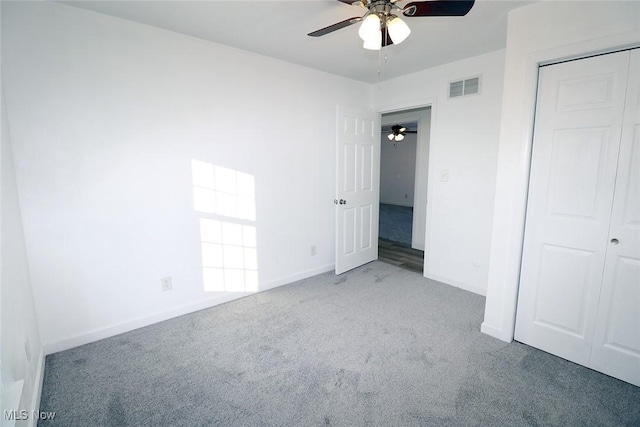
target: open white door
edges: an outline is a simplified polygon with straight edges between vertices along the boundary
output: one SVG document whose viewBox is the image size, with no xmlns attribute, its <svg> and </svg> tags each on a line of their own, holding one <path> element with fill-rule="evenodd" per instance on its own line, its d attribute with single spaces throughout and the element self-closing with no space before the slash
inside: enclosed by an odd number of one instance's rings
<svg viewBox="0 0 640 427">
<path fill-rule="evenodd" d="M 380 136 L 377 115 L 369 111 L 343 107 L 338 107 L 337 116 L 337 183 L 335 204 L 336 220 L 336 244 L 335 273 L 340 274 L 378 258 L 379 175 Z"/>
</svg>

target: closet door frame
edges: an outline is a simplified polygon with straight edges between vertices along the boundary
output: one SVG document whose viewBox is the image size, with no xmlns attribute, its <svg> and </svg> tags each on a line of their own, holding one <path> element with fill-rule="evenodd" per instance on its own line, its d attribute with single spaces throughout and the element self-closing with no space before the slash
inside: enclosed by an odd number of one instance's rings
<svg viewBox="0 0 640 427">
<path fill-rule="evenodd" d="M 608 164 L 605 175 L 613 175 L 614 184 L 610 184 L 602 205 L 610 194 L 610 208 L 606 218 L 601 214 L 603 220 L 609 220 L 605 231 L 606 237 L 597 248 L 603 258 L 603 275 L 598 282 L 595 305 L 589 314 L 595 325 L 582 336 L 587 351 L 577 359 L 557 353 L 553 347 L 534 346 L 636 385 L 640 386 L 640 314 L 637 307 L 640 296 L 639 282 L 640 260 L 640 201 L 636 193 L 640 185 L 630 182 L 640 176 L 640 69 L 640 47 L 632 46 L 627 48 L 582 58 L 592 61 L 554 70 L 564 70 L 542 87 L 543 92 L 537 94 L 544 104 L 535 117 L 550 122 L 552 133 L 543 134 L 536 123 L 536 135 L 532 135 L 530 149 L 538 160 L 529 159 L 529 168 L 534 189 L 532 194 L 527 194 L 526 201 L 533 195 L 538 219 L 529 224 L 526 238 L 523 234 L 522 275 L 518 283 L 525 279 L 526 288 L 519 290 L 518 295 L 522 297 L 522 291 L 526 289 L 524 304 L 519 300 L 518 310 L 525 308 L 526 318 L 518 312 L 519 335 L 532 339 L 531 328 L 523 334 L 523 324 L 536 322 L 538 308 L 532 298 L 538 298 L 540 284 L 531 283 L 531 276 L 542 264 L 532 270 L 530 266 L 538 249 L 532 250 L 532 237 L 541 233 L 531 225 L 545 227 L 542 221 L 550 215 L 548 195 L 553 195 L 554 191 L 547 181 L 553 174 L 550 161 L 551 152 L 545 152 L 533 142 L 533 138 L 539 138 L 538 143 L 555 151 L 556 132 L 572 128 L 577 122 L 553 119 L 558 115 L 562 116 L 561 96 L 549 92 L 560 91 L 566 79 L 581 79 L 580 75 L 589 76 L 609 70 L 602 65 L 617 70 L 616 79 L 620 80 L 612 100 L 612 110 L 617 116 L 608 132 L 615 134 L 607 143 L 609 152 L 602 151 L 601 155 L 616 157 Z M 598 125 L 598 116 L 586 116 L 581 119 L 587 129 Z M 575 343 L 568 343 L 567 348 L 575 347 Z M 610 61 L 603 59 L 611 52 Z M 600 68 L 593 69 L 593 64 L 600 64 Z M 562 305 L 551 300 L 557 308 Z M 535 284 L 535 293 L 530 291 Z M 617 232 L 622 239 L 616 239 Z M 547 71 L 545 75 L 555 75 Z M 583 155 L 579 149 L 576 154 Z M 601 170 L 597 175 L 600 180 Z"/>
<path fill-rule="evenodd" d="M 496 209 L 494 223 L 503 225 L 492 233 L 492 244 L 484 322 L 481 326 L 481 332 L 506 342 L 511 342 L 514 337 L 517 303 L 527 198 L 537 87 L 539 66 L 633 48 L 640 47 L 640 34 L 636 31 L 629 31 L 529 53 L 519 64 L 520 72 L 517 77 L 520 82 L 516 112 L 516 116 L 510 115 L 511 119 L 517 120 L 519 130 L 510 147 L 503 148 L 508 152 L 498 155 L 509 160 L 509 170 L 498 171 L 498 179 L 503 175 L 513 182 L 508 188 L 497 189 L 507 193 L 496 196 Z"/>
</svg>

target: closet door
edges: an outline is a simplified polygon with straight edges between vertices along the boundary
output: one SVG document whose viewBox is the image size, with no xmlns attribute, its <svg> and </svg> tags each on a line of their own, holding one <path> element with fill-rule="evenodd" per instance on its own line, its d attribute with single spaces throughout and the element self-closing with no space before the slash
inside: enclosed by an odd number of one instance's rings
<svg viewBox="0 0 640 427">
<path fill-rule="evenodd" d="M 522 266 L 516 322 L 515 339 L 574 362 L 588 366 L 592 348 L 609 231 L 619 149 L 629 60 L 629 52 L 616 53 L 542 67 L 540 71 Z"/>
<path fill-rule="evenodd" d="M 591 363 L 592 368 L 640 386 L 640 49 L 631 51 L 631 58 L 616 183 L 605 265 Z"/>
</svg>

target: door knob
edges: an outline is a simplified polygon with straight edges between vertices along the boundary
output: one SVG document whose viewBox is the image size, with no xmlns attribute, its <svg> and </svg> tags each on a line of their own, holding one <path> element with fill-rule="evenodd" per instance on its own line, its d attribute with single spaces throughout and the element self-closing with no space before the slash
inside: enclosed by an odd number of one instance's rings
<svg viewBox="0 0 640 427">
<path fill-rule="evenodd" d="M 339 204 L 343 205 L 347 203 L 346 200 L 342 199 L 340 199 Z"/>
<path fill-rule="evenodd" d="M 611 244 L 616 245 L 619 243 L 619 240 L 615 238 L 614 238 L 612 239 L 611 240 Z"/>
</svg>

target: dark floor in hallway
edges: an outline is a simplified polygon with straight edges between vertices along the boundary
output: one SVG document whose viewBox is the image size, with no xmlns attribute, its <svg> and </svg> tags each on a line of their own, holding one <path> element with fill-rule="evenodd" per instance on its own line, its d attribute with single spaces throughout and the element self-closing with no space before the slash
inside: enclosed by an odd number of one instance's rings
<svg viewBox="0 0 640 427">
<path fill-rule="evenodd" d="M 381 203 L 380 208 L 379 235 L 379 260 L 420 273 L 423 273 L 424 256 L 424 252 L 411 247 L 412 241 L 413 207 L 400 206 Z"/>
<path fill-rule="evenodd" d="M 379 237 L 383 239 L 404 244 L 410 247 L 412 242 L 413 207 L 392 205 L 381 203 L 379 213 Z"/>
<path fill-rule="evenodd" d="M 388 263 L 407 269 L 423 274 L 424 252 L 399 243 L 383 239 L 379 239 L 378 250 L 379 248 L 379 260 Z"/>
</svg>

